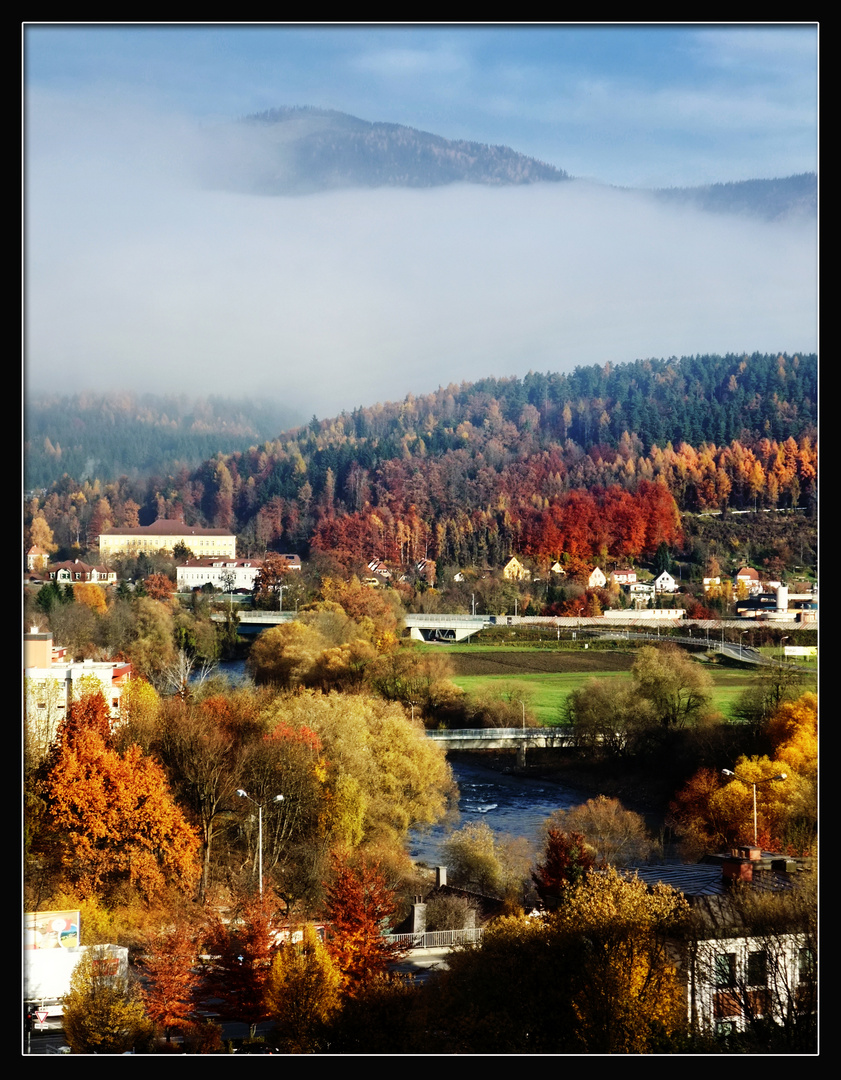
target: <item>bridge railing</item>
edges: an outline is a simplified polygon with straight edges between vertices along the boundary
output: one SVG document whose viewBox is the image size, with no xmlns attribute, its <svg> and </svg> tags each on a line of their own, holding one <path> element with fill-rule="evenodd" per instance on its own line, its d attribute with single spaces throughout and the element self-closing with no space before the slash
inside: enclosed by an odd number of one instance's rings
<svg viewBox="0 0 841 1080">
<path fill-rule="evenodd" d="M 464 928 L 466 929 L 403 934 L 385 935 L 386 942 L 399 944 L 406 948 L 451 948 L 461 944 L 469 944 L 479 942 L 484 932 L 484 928 Z"/>
<path fill-rule="evenodd" d="M 426 731 L 427 737 L 446 741 L 488 739 L 513 739 L 542 741 L 548 738 L 557 739 L 569 739 L 574 738 L 570 732 L 548 727 L 530 728 L 513 727 L 509 728 L 453 729 L 431 729 Z"/>
</svg>

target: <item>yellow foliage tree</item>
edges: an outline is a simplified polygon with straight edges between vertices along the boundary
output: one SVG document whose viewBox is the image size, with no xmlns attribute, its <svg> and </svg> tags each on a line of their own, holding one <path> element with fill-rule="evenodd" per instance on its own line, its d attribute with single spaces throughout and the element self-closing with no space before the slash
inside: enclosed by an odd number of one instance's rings
<svg viewBox="0 0 841 1080">
<path fill-rule="evenodd" d="M 268 1009 L 275 1023 L 275 1030 L 282 1050 L 289 1053 L 313 1053 L 323 1048 L 323 1034 L 325 1027 L 340 1005 L 341 974 L 312 925 L 308 924 L 303 927 L 301 941 L 285 943 L 275 955 L 266 990 Z"/>
<path fill-rule="evenodd" d="M 708 769 L 701 769 L 677 795 L 671 807 L 672 818 L 692 850 L 721 850 L 740 844 L 753 842 L 753 796 L 756 783 L 756 808 L 757 842 L 765 849 L 800 854 L 808 853 L 812 849 L 817 818 L 817 696 L 808 692 L 794 702 L 783 703 L 771 719 L 769 729 L 775 747 L 774 756 L 741 756 L 736 763 L 730 780 Z M 785 773 L 785 780 L 769 782 Z"/>
<path fill-rule="evenodd" d="M 578 1039 L 585 1052 L 652 1052 L 661 1038 L 670 1036 L 682 1026 L 686 1016 L 679 979 L 666 951 L 666 937 L 689 911 L 685 899 L 668 886 L 660 885 L 651 890 L 637 878 L 627 878 L 611 867 L 605 872 L 591 873 L 554 917 L 559 930 L 572 936 L 581 946 L 581 965 L 572 1003 L 578 1020 Z"/>
<path fill-rule="evenodd" d="M 78 583 L 73 585 L 73 592 L 75 601 L 89 608 L 97 614 L 105 614 L 107 610 L 106 594 L 103 588 L 95 583 Z"/>
<path fill-rule="evenodd" d="M 126 978 L 112 971 L 113 963 L 104 947 L 93 946 L 83 954 L 71 976 L 71 990 L 63 1000 L 63 1024 L 65 1036 L 74 1054 L 117 1054 L 139 1049 L 149 1049 L 154 1040 L 154 1027 L 146 1016 L 142 1002 Z"/>
</svg>

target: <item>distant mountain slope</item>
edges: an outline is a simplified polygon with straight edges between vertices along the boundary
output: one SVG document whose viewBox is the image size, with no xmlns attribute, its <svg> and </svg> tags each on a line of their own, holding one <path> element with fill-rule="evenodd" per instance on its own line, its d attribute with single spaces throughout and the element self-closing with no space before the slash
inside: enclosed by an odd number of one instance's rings
<svg viewBox="0 0 841 1080">
<path fill-rule="evenodd" d="M 219 453 L 231 453 L 276 436 L 278 430 L 299 420 L 294 411 L 279 405 L 214 398 L 189 398 L 185 396 L 119 393 L 99 394 L 88 393 L 72 395 L 33 394 L 27 398 L 25 424 L 25 485 L 28 490 L 47 487 L 67 474 L 78 481 L 94 477 L 106 483 L 123 475 L 131 477 L 173 474 L 182 468 L 191 468 Z"/>
<path fill-rule="evenodd" d="M 266 195 L 298 195 L 353 188 L 426 188 L 458 183 L 504 186 L 573 180 L 566 171 L 508 148 L 446 138 L 399 124 L 367 121 L 339 111 L 307 107 L 278 107 L 208 131 L 203 179 L 212 186 L 243 193 Z M 652 193 L 660 200 L 687 204 L 706 211 L 750 214 L 766 220 L 777 220 L 793 215 L 816 215 L 818 178 L 812 173 L 778 179 L 760 179 L 685 188 L 658 189 Z"/>
<path fill-rule="evenodd" d="M 655 192 L 656 196 L 665 201 L 689 204 L 703 210 L 721 213 L 746 213 L 771 221 L 790 216 L 815 216 L 817 211 L 817 178 L 815 173 L 806 173 L 790 177 L 716 184 L 697 187 L 660 189 Z"/>
<path fill-rule="evenodd" d="M 367 121 L 336 111 L 304 107 L 281 108 L 246 117 L 234 132 L 229 129 L 217 131 L 221 143 L 232 137 L 238 149 L 235 157 L 226 159 L 222 174 L 228 186 L 258 194 L 289 195 L 344 188 L 408 187 L 413 188 L 431 187 L 460 182 L 499 186 L 570 179 L 565 171 L 533 159 L 504 146 L 491 146 L 462 140 L 453 141 L 403 125 Z"/>
</svg>

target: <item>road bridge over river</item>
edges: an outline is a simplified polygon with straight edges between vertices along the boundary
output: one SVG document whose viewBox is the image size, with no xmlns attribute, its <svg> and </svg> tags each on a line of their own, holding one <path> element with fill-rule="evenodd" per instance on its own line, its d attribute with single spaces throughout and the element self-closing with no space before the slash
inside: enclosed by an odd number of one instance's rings
<svg viewBox="0 0 841 1080">
<path fill-rule="evenodd" d="M 567 730 L 560 728 L 524 728 L 438 729 L 426 731 L 427 737 L 446 750 L 489 750 L 510 749 L 517 750 L 517 765 L 525 765 L 526 748 L 562 748 L 575 746 L 574 736 Z"/>
</svg>

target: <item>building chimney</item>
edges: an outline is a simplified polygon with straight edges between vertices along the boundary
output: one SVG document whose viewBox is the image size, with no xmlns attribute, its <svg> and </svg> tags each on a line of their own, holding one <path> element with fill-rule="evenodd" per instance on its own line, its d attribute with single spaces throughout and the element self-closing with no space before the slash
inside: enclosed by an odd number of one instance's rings
<svg viewBox="0 0 841 1080">
<path fill-rule="evenodd" d="M 738 882 L 751 883 L 753 879 L 753 863 L 750 859 L 742 858 L 735 856 L 726 856 L 723 862 L 723 878 L 725 886 L 731 886 Z"/>
<path fill-rule="evenodd" d="M 440 888 L 447 885 L 447 868 L 440 866 L 436 868 L 436 887 Z"/>
</svg>

